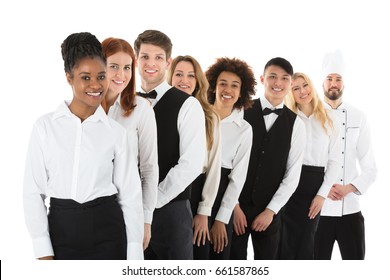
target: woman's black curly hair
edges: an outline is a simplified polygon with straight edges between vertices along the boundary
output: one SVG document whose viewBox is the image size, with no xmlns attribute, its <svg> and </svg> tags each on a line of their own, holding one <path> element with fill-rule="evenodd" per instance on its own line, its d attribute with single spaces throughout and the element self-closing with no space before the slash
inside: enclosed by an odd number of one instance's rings
<svg viewBox="0 0 390 280">
<path fill-rule="evenodd" d="M 64 61 L 64 69 L 66 73 L 71 73 L 71 71 L 77 64 L 80 60 L 87 57 L 91 58 L 98 57 L 106 64 L 106 60 L 102 52 L 102 46 L 99 40 L 92 34 L 88 32 L 82 32 L 78 33 L 74 33 L 70 35 L 65 39 L 61 45 L 61 49 L 62 57 Z"/>
<path fill-rule="evenodd" d="M 221 72 L 230 72 L 235 74 L 240 77 L 241 81 L 240 97 L 234 105 L 234 107 L 239 109 L 243 108 L 245 109 L 250 108 L 253 102 L 251 96 L 255 96 L 255 87 L 257 83 L 252 69 L 245 61 L 235 58 L 230 58 L 224 57 L 222 58 L 218 58 L 214 64 L 209 67 L 205 73 L 207 79 L 209 83 L 209 86 L 207 94 L 208 96 L 208 101 L 212 104 L 214 104 L 216 97 L 216 86 L 217 80 Z"/>
</svg>

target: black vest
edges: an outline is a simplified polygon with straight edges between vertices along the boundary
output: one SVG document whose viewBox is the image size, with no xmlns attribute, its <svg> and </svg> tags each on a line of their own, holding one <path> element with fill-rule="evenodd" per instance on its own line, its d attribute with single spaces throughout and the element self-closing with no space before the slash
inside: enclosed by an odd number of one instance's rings
<svg viewBox="0 0 390 280">
<path fill-rule="evenodd" d="M 253 141 L 247 175 L 245 183 L 239 199 L 241 205 L 254 206 L 259 211 L 263 211 L 270 201 L 277 190 L 284 177 L 291 143 L 291 139 L 294 123 L 297 115 L 285 106 L 268 133 L 266 130 L 260 99 L 256 99 L 252 107 L 244 112 L 244 119 L 251 124 L 253 131 Z"/>
<path fill-rule="evenodd" d="M 186 99 L 191 96 L 173 87 L 167 91 L 154 107 L 154 109 L 157 127 L 158 151 L 159 179 L 159 183 L 164 180 L 169 170 L 177 164 L 180 156 L 179 146 L 180 148 L 180 138 L 177 126 L 178 115 L 181 108 Z"/>
</svg>

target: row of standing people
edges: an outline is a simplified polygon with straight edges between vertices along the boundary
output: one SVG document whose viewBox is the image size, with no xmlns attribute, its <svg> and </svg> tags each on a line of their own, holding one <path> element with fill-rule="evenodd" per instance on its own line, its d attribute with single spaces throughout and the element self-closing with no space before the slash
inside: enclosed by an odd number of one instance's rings
<svg viewBox="0 0 390 280">
<path fill-rule="evenodd" d="M 291 64 L 283 58 L 274 58 L 268 62 L 260 79 L 265 88 L 264 97 L 253 100 L 256 82 L 251 68 L 240 59 L 219 58 L 204 74 L 198 62 L 190 56 L 179 56 L 171 62 L 172 45 L 169 38 L 159 31 L 147 30 L 139 35 L 134 44 L 135 53 L 128 42 L 110 37 L 102 42 L 103 60 L 107 60 L 108 91 L 104 98 L 93 91 L 86 97 L 79 98 L 78 88 L 74 86 L 75 72 L 90 73 L 79 69 L 86 53 L 71 59 L 63 54 L 68 80 L 74 90 L 74 98 L 68 106 L 70 111 L 81 120 L 73 129 L 77 131 L 100 111 L 99 100 L 108 116 L 119 122 L 127 131 L 127 152 L 131 155 L 126 164 L 133 168 L 137 163 L 142 181 L 132 178 L 138 174 L 124 172 L 115 149 L 110 146 L 114 163 L 113 174 L 119 173 L 109 185 L 114 187 L 110 191 L 94 188 L 94 182 L 89 183 L 90 189 L 86 192 L 77 178 L 96 177 L 96 171 L 106 166 L 106 162 L 98 163 L 95 155 L 93 165 L 81 145 L 81 153 L 94 169 L 75 169 L 75 158 L 69 159 L 67 169 L 73 181 L 62 189 L 56 177 L 59 173 L 58 165 L 45 166 L 45 158 L 58 155 L 59 146 L 46 153 L 42 146 L 48 144 L 46 135 L 42 136 L 47 120 L 42 120 L 36 132 L 40 138 L 33 140 L 40 154 L 36 155 L 35 146 L 30 148 L 25 187 L 26 217 L 33 240 L 36 257 L 75 258 L 125 258 L 140 259 L 143 255 L 147 259 L 246 259 L 249 234 L 251 235 L 255 259 L 297 259 L 330 258 L 334 241 L 338 241 L 343 258 L 364 258 L 364 227 L 349 234 L 350 225 L 344 226 L 340 239 L 332 232 L 334 219 L 319 219 L 321 209 L 326 199 L 324 216 L 347 217 L 347 223 L 361 223 L 356 195 L 363 193 L 375 178 L 375 168 L 364 117 L 354 121 L 354 126 L 364 130 L 358 153 L 349 154 L 349 161 L 365 159 L 366 175 L 359 175 L 353 169 L 347 173 L 350 184 L 333 184 L 340 175 L 341 144 L 338 123 L 331 110 L 322 104 L 309 78 L 305 74 L 294 73 Z M 103 247 L 91 237 L 99 234 L 84 226 L 97 227 L 90 222 L 91 217 L 100 211 L 102 196 L 104 200 L 114 197 L 122 208 L 125 226 L 119 232 L 121 244 L 122 255 L 101 255 L 112 243 L 103 243 Z M 325 100 L 332 100 L 335 109 L 340 106 L 343 87 L 341 76 L 332 71 L 326 77 L 324 84 Z M 141 93 L 146 99 L 135 95 L 135 63 L 141 76 Z M 80 116 L 71 106 L 78 101 L 89 109 L 89 115 Z M 75 244 L 54 241 L 65 234 L 54 230 L 60 226 L 68 233 Z M 48 224 L 41 197 L 52 196 Z M 71 236 L 75 222 L 82 225 L 83 238 Z M 74 208 L 79 210 L 92 209 L 88 215 L 63 213 Z M 40 209 L 38 228 L 31 216 L 38 205 Z M 35 157 L 40 158 L 39 165 L 46 168 L 46 175 L 31 166 L 37 163 Z M 68 223 L 61 224 L 57 211 L 68 219 Z M 80 151 L 76 149 L 70 151 L 75 157 Z M 35 184 L 37 175 L 44 176 L 37 181 L 43 185 Z M 72 38 L 77 38 L 77 34 L 67 38 L 63 45 Z M 88 44 L 84 42 L 71 42 L 76 45 Z M 343 205 L 341 212 L 336 210 L 339 204 Z M 318 221 L 320 225 L 315 239 Z M 71 67 L 66 66 L 73 59 Z M 122 252 L 127 247 L 127 255 Z"/>
</svg>

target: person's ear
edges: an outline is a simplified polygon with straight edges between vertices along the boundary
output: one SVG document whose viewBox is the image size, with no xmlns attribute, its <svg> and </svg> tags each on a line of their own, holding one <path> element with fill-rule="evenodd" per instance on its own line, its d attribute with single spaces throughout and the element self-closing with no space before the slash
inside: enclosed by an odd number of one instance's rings
<svg viewBox="0 0 390 280">
<path fill-rule="evenodd" d="M 170 59 L 167 59 L 167 67 L 168 69 L 171 65 L 172 61 L 172 57 L 168 58 Z"/>
<path fill-rule="evenodd" d="M 265 85 L 264 84 L 264 75 L 261 75 L 260 78 L 261 84 Z"/>
<path fill-rule="evenodd" d="M 66 78 L 69 85 L 72 85 L 72 80 L 73 82 L 72 75 L 68 72 L 66 72 Z"/>
</svg>

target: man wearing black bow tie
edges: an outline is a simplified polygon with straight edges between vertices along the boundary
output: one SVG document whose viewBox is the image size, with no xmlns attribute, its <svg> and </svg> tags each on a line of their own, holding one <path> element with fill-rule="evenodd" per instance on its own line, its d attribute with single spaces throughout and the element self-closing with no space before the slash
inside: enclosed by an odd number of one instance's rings
<svg viewBox="0 0 390 280">
<path fill-rule="evenodd" d="M 189 201 L 190 185 L 202 172 L 205 159 L 206 151 L 205 117 L 201 106 L 197 99 L 169 85 L 166 80 L 166 73 L 171 63 L 172 44 L 170 38 L 160 31 L 154 30 L 146 30 L 137 37 L 134 44 L 138 69 L 141 79 L 142 95 L 150 101 L 155 113 L 157 128 L 159 179 L 157 202 L 153 217 L 150 245 L 144 252 L 145 259 L 193 259 L 193 244 L 192 215 Z"/>
<path fill-rule="evenodd" d="M 291 89 L 291 77 L 293 73 L 293 68 L 289 62 L 283 58 L 276 57 L 266 63 L 263 74 L 260 78 L 265 90 L 264 97 L 254 100 L 254 105 L 244 113 L 244 118 L 252 125 L 253 133 L 253 143 L 246 181 L 238 202 L 234 210 L 234 233 L 232 242 L 231 259 L 246 259 L 249 234 L 251 236 L 255 259 L 276 259 L 278 250 L 280 227 L 280 211 L 295 190 L 299 181 L 305 143 L 305 128 L 303 122 L 289 109 L 283 103 L 283 99 Z"/>
</svg>

